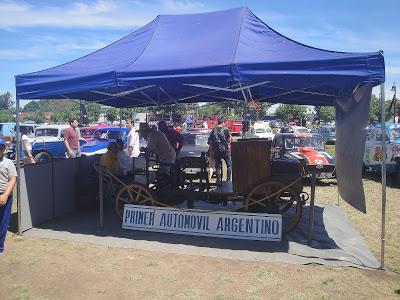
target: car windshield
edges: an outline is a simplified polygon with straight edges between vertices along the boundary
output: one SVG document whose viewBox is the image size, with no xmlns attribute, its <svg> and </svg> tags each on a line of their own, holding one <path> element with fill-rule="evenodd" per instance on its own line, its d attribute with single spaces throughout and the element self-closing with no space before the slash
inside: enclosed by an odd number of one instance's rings
<svg viewBox="0 0 400 300">
<path fill-rule="evenodd" d="M 399 140 L 400 138 L 400 128 L 393 128 L 395 129 L 391 129 L 391 139 L 394 140 Z"/>
<path fill-rule="evenodd" d="M 184 144 L 187 145 L 208 146 L 207 145 L 208 139 L 208 135 L 197 134 L 185 134 L 184 137 Z"/>
<path fill-rule="evenodd" d="M 308 129 L 304 128 L 301 128 L 294 130 L 298 133 L 309 133 Z"/>
<path fill-rule="evenodd" d="M 264 133 L 267 131 L 263 128 L 256 128 L 255 131 L 255 133 Z"/>
<path fill-rule="evenodd" d="M 286 138 L 285 141 L 285 147 L 286 149 L 290 149 L 302 147 L 312 147 L 319 150 L 323 150 L 324 148 L 324 144 L 323 139 L 322 139 L 318 137 L 295 137 L 293 138 Z"/>
<path fill-rule="evenodd" d="M 94 133 L 94 129 L 87 128 L 85 129 L 81 129 L 81 135 L 86 136 L 90 136 Z"/>
<path fill-rule="evenodd" d="M 40 129 L 36 129 L 35 133 L 35 137 L 57 137 L 58 135 L 58 129 L 56 128 L 44 128 Z"/>
</svg>

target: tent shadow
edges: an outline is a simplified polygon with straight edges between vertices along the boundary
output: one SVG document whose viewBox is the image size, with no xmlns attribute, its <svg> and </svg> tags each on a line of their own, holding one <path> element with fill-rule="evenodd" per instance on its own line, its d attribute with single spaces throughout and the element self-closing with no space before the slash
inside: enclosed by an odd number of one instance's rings
<svg viewBox="0 0 400 300">
<path fill-rule="evenodd" d="M 304 245 L 308 245 L 307 241 L 308 233 L 308 205 L 303 210 L 304 213 L 301 221 L 294 231 L 283 237 L 281 242 L 256 241 L 186 235 L 130 230 L 124 230 L 121 226 L 121 222 L 117 217 L 112 209 L 105 209 L 104 229 L 101 229 L 98 224 L 98 214 L 95 212 L 81 212 L 69 214 L 38 226 L 39 228 L 51 231 L 59 232 L 59 238 L 63 239 L 63 235 L 72 234 L 80 234 L 82 242 L 94 242 L 96 238 L 117 238 L 118 242 L 109 240 L 108 246 L 118 245 L 129 248 L 129 244 L 133 241 L 144 242 L 142 241 L 163 243 L 167 244 L 192 246 L 218 249 L 245 250 L 252 252 L 267 252 L 272 253 L 277 252 L 290 253 L 290 243 L 296 243 Z M 323 220 L 323 207 L 315 207 L 315 229 L 314 239 L 310 247 L 320 249 L 338 249 L 337 244 L 329 236 L 325 228 Z"/>
</svg>

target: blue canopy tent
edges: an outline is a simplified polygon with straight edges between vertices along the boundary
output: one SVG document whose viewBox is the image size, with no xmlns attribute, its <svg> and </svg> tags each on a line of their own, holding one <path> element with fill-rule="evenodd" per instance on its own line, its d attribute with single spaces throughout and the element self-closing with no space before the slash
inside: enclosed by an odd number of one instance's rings
<svg viewBox="0 0 400 300">
<path fill-rule="evenodd" d="M 361 130 L 366 126 L 372 87 L 383 83 L 386 79 L 383 52 L 363 53 L 347 53 L 323 50 L 299 43 L 284 36 L 271 28 L 254 15 L 247 7 L 201 14 L 160 16 L 142 28 L 98 51 L 68 63 L 42 71 L 16 76 L 16 90 L 17 102 L 21 99 L 79 99 L 98 102 L 115 107 L 131 107 L 196 102 L 243 101 L 254 99 L 262 102 L 336 106 L 337 142 L 336 151 L 337 173 L 339 192 L 343 199 L 361 211 L 366 212 L 364 193 L 361 178 L 362 150 L 366 140 Z"/>
<path fill-rule="evenodd" d="M 16 76 L 16 94 L 19 99 L 83 99 L 87 101 L 96 101 L 115 107 L 130 107 L 183 102 L 210 102 L 230 100 L 243 100 L 243 97 L 276 103 L 292 103 L 312 105 L 334 105 L 337 98 L 350 95 L 356 87 L 362 84 L 378 85 L 384 81 L 384 60 L 381 52 L 369 53 L 346 53 L 322 50 L 304 45 L 283 36 L 258 19 L 247 7 L 203 14 L 159 16 L 152 22 L 110 45 L 93 53 L 63 65 L 37 72 Z"/>
</svg>

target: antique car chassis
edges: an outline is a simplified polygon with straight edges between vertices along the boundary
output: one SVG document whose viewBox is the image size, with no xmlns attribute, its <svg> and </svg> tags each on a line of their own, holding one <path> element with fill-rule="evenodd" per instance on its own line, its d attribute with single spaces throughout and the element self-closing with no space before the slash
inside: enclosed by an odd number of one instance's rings
<svg viewBox="0 0 400 300">
<path fill-rule="evenodd" d="M 300 221 L 302 214 L 302 210 L 303 206 L 308 199 L 308 194 L 303 192 L 302 177 L 295 178 L 287 176 L 272 176 L 261 179 L 253 186 L 249 188 L 249 192 L 245 195 L 239 195 L 234 193 L 229 182 L 223 182 L 223 186 L 216 186 L 209 183 L 204 173 L 206 170 L 206 162 L 205 155 L 202 155 L 193 166 L 201 171 L 193 174 L 189 181 L 184 178 L 188 178 L 184 171 L 184 167 L 178 164 L 175 166 L 176 173 L 175 179 L 167 178 L 159 172 L 157 165 L 154 165 L 154 158 L 146 157 L 146 167 L 143 169 L 135 169 L 132 176 L 144 175 L 146 179 L 146 185 L 133 180 L 127 184 L 115 177 L 121 186 L 114 201 L 115 210 L 118 217 L 122 219 L 125 204 L 172 207 L 179 204 L 187 202 L 187 208 L 193 208 L 194 201 L 205 201 L 216 204 L 221 203 L 225 205 L 229 200 L 235 203 L 242 203 L 241 207 L 235 210 L 257 213 L 282 214 L 282 233 L 286 234 L 293 230 Z M 149 180 L 151 173 L 155 173 L 156 177 L 154 181 Z M 196 175 L 198 182 L 194 182 Z"/>
</svg>

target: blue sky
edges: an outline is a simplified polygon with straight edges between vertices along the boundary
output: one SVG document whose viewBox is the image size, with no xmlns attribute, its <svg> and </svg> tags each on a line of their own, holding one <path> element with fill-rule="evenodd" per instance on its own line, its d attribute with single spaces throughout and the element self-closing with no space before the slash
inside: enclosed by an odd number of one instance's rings
<svg viewBox="0 0 400 300">
<path fill-rule="evenodd" d="M 67 62 L 92 52 L 126 35 L 149 22 L 160 14 L 177 14 L 203 12 L 246 6 L 267 24 L 284 35 L 305 44 L 331 50 L 355 52 L 370 52 L 384 49 L 386 66 L 386 97 L 391 98 L 394 93 L 389 91 L 394 81 L 400 86 L 400 33 L 399 29 L 400 0 L 363 1 L 349 0 L 345 1 L 341 0 L 332 1 L 316 0 L 244 1 L 168 0 L 96 0 L 92 1 L 30 0 L 23 1 L 9 0 L 0 0 L 0 94 L 9 91 L 15 95 L 14 76 L 16 75 L 40 70 Z M 377 89 L 373 92 L 378 93 Z"/>
</svg>

